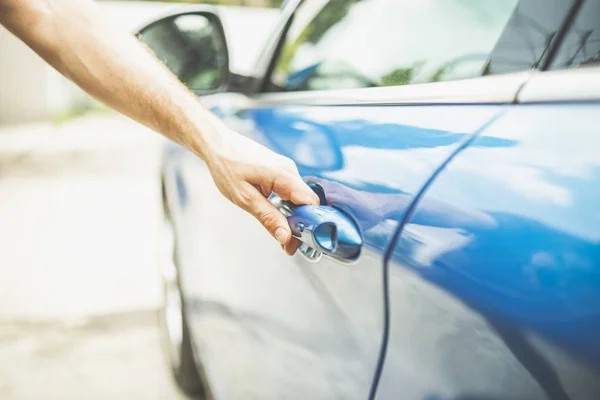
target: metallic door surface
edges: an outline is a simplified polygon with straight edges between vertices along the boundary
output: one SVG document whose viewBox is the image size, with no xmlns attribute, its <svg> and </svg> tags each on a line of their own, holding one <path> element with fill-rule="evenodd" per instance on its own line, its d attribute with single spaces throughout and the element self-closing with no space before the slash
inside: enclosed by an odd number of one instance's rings
<svg viewBox="0 0 600 400">
<path fill-rule="evenodd" d="M 504 110 L 505 106 L 419 106 L 343 107 L 310 106 L 260 107 L 249 102 L 242 95 L 222 94 L 203 100 L 234 129 L 293 159 L 304 178 L 320 183 L 324 187 L 328 203 L 344 207 L 358 220 L 365 244 L 360 257 L 353 265 L 343 265 L 324 258 L 317 264 L 308 263 L 302 256 L 287 257 L 256 221 L 220 196 L 205 165 L 186 152 L 171 151 L 168 170 L 179 175 L 187 201 L 180 203 L 176 212 L 182 285 L 197 353 L 206 367 L 217 399 L 364 399 L 369 392 L 383 331 L 382 259 L 384 249 L 414 196 L 443 161 L 477 130 Z M 480 142 L 483 147 L 506 143 L 499 138 Z"/>
<path fill-rule="evenodd" d="M 390 267 L 391 333 L 378 399 L 599 399 L 600 392 L 600 131 L 598 102 L 573 104 L 523 105 L 513 106 L 449 164 L 432 183 L 404 228 L 394 252 Z M 479 146 L 486 141 L 496 141 L 494 146 Z"/>
</svg>

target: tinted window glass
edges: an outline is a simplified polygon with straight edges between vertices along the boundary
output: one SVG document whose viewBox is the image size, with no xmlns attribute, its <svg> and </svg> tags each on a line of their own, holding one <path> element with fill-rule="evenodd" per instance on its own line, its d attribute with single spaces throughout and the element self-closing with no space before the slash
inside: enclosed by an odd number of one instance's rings
<svg viewBox="0 0 600 400">
<path fill-rule="evenodd" d="M 556 56 L 551 65 L 551 69 L 571 68 L 600 65 L 600 0 L 585 0 L 575 20 L 568 30 Z"/>
<path fill-rule="evenodd" d="M 451 80 L 479 76 L 487 63 L 489 56 L 517 4 L 517 0 L 500 0 L 492 1 L 470 0 L 307 0 L 296 13 L 272 76 L 272 82 L 279 90 L 319 90 L 384 86 Z"/>
<path fill-rule="evenodd" d="M 548 51 L 572 4 L 573 0 L 521 0 L 516 8 L 492 53 L 484 74 L 494 74 L 521 71 L 539 67 L 544 61 Z"/>
</svg>

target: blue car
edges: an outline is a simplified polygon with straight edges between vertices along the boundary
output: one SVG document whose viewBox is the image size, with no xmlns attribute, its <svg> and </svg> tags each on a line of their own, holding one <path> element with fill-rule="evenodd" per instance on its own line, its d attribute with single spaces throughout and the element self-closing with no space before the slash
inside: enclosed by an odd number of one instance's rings
<svg viewBox="0 0 600 400">
<path fill-rule="evenodd" d="M 295 161 L 303 178 L 321 198 L 321 206 L 297 206 L 272 195 L 269 199 L 287 216 L 295 236 L 304 244 L 293 257 L 288 257 L 258 222 L 220 196 L 204 162 L 177 145 L 166 147 L 162 176 L 164 211 L 170 244 L 164 270 L 166 343 L 175 378 L 185 392 L 207 399 L 421 399 L 425 400 L 560 399 L 600 399 L 600 0 L 287 0 L 251 74 L 230 71 L 227 39 L 217 10 L 206 6 L 192 6 L 160 18 L 141 30 L 141 38 L 193 92 L 234 130 Z"/>
</svg>

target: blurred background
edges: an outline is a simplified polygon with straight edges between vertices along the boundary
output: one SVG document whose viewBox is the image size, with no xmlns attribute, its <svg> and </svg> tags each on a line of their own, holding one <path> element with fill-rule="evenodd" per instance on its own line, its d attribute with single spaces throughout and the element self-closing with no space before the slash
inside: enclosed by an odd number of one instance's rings
<svg viewBox="0 0 600 400">
<path fill-rule="evenodd" d="M 161 225 L 158 171 L 163 139 L 145 128 L 107 109 L 93 100 L 47 65 L 26 46 L 0 26 L 0 399 L 184 399 L 173 385 L 160 349 L 157 313 L 162 297 L 158 271 Z M 242 72 L 251 67 L 260 47 L 275 23 L 282 0 L 211 0 L 205 2 L 219 6 L 230 45 L 231 70 Z M 114 22 L 132 31 L 152 18 L 184 4 L 174 2 L 100 1 L 101 6 Z"/>
</svg>

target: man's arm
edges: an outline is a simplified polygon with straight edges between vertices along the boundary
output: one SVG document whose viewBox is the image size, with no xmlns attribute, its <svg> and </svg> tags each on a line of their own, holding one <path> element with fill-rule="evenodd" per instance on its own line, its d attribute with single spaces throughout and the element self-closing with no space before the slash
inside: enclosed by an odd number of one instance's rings
<svg viewBox="0 0 600 400">
<path fill-rule="evenodd" d="M 226 128 L 218 118 L 202 107 L 193 94 L 132 35 L 112 25 L 103 14 L 99 6 L 90 0 L 0 0 L 0 22 L 60 72 L 98 100 L 184 146 L 205 160 L 221 193 L 231 201 L 256 217 L 271 234 L 281 243 L 290 255 L 297 249 L 298 242 L 292 238 L 286 218 L 264 198 L 273 191 L 297 204 L 318 204 L 318 198 L 303 182 L 293 162 Z"/>
</svg>

